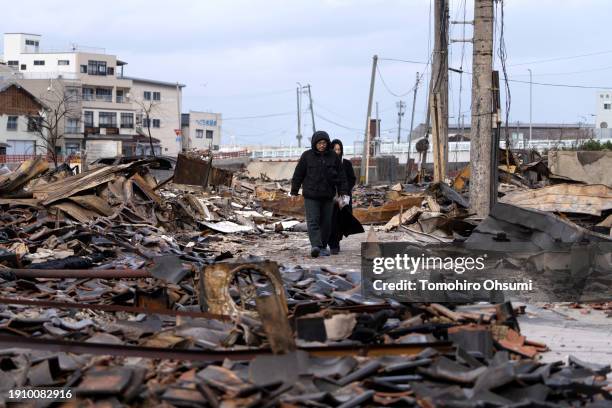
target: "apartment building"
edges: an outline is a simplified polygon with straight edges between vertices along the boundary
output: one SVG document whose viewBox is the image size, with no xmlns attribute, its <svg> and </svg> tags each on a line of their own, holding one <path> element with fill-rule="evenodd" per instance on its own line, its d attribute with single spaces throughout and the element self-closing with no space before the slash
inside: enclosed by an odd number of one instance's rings
<svg viewBox="0 0 612 408">
<path fill-rule="evenodd" d="M 185 149 L 196 149 L 200 150 L 207 149 L 218 150 L 221 143 L 221 135 L 222 115 L 219 113 L 189 111 L 189 113 L 182 114 L 182 134 L 186 143 Z"/>
<path fill-rule="evenodd" d="M 80 117 L 67 117 L 63 126 L 63 137 L 60 148 L 63 155 L 87 150 L 91 160 L 90 149 L 103 152 L 120 152 L 127 155 L 145 153 L 150 150 L 148 140 L 150 129 L 157 153 L 174 156 L 181 150 L 181 140 L 176 138 L 180 131 L 180 110 L 183 84 L 158 81 L 124 76 L 124 67 L 128 64 L 102 49 L 85 48 L 74 45 L 70 50 L 58 51 L 46 51 L 41 47 L 42 36 L 36 34 L 18 33 L 5 33 L 2 62 L 11 70 L 0 75 L 17 82 L 34 95 L 42 100 L 50 100 L 59 88 L 76 104 L 81 113 Z M 0 142 L 3 136 L 0 128 Z"/>
</svg>

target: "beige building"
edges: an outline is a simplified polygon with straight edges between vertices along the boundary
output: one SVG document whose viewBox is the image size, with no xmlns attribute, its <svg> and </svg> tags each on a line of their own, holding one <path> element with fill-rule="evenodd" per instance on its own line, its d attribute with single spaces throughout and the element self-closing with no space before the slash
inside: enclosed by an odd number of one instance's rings
<svg viewBox="0 0 612 408">
<path fill-rule="evenodd" d="M 4 73 L 0 72 L 0 76 L 16 81 L 38 98 L 47 100 L 60 89 L 74 101 L 82 114 L 78 117 L 67 117 L 64 122 L 64 135 L 60 146 L 62 155 L 88 150 L 87 143 L 93 140 L 92 147 L 96 146 L 96 151 L 120 151 L 126 155 L 141 154 L 150 151 L 148 140 L 149 129 L 154 140 L 156 152 L 166 155 L 176 155 L 181 148 L 181 139 L 176 137 L 180 130 L 180 117 L 182 84 L 128 77 L 123 75 L 126 63 L 100 49 L 85 48 L 74 45 L 69 51 L 47 52 L 41 48 L 42 37 L 36 34 L 18 33 L 5 33 L 4 38 L 4 53 L 0 60 L 4 65 Z M 109 141 L 109 149 L 99 149 L 104 141 Z M 0 141 L 4 138 L 0 128 Z"/>
<path fill-rule="evenodd" d="M 206 149 L 219 150 L 221 142 L 221 135 L 222 115 L 219 113 L 203 112 L 191 111 L 182 115 L 182 135 L 184 135 L 185 149 L 196 149 L 201 150 Z"/>
</svg>

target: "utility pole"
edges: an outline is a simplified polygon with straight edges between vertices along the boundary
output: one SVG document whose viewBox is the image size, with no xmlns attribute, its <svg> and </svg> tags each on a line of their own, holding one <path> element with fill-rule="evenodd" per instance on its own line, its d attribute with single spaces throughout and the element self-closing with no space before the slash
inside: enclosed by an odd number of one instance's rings
<svg viewBox="0 0 612 408">
<path fill-rule="evenodd" d="M 313 135 L 316 131 L 314 115 L 312 98 L 311 91 L 311 85 L 309 84 L 306 85 L 309 98 L 309 104 L 311 115 L 312 123 L 312 127 Z"/>
<path fill-rule="evenodd" d="M 364 138 L 363 147 L 363 153 L 361 162 L 360 175 L 360 183 L 366 185 L 368 184 L 368 174 L 367 170 L 369 165 L 369 132 L 373 98 L 376 71 L 378 56 L 374 54 L 373 59 L 369 94 L 366 121 Z"/>
<path fill-rule="evenodd" d="M 396 105 L 398 109 L 398 126 L 397 143 L 400 144 L 401 142 L 401 124 L 402 118 L 405 112 L 405 110 L 406 104 L 402 101 L 400 99 L 400 101 L 396 103 Z"/>
<path fill-rule="evenodd" d="M 376 135 L 373 141 L 373 148 L 372 146 L 373 155 L 376 156 L 378 148 L 377 150 L 378 145 L 380 142 L 380 128 L 379 123 L 380 125 L 379 112 L 379 107 L 378 100 L 375 104 L 376 112 L 376 122 L 375 120 L 376 125 L 375 127 L 376 131 Z"/>
<path fill-rule="evenodd" d="M 434 23 L 434 50 L 432 66 L 432 78 L 430 83 L 429 106 L 430 116 L 432 119 L 432 134 L 434 165 L 434 182 L 443 182 L 446 175 L 446 170 L 448 159 L 448 29 L 449 23 L 448 0 L 435 0 Z"/>
<path fill-rule="evenodd" d="M 470 152 L 471 171 L 469 192 L 470 196 L 470 209 L 480 217 L 486 217 L 489 213 L 491 200 L 492 200 L 490 187 L 492 167 L 496 167 L 498 163 L 492 163 L 492 136 L 493 120 L 492 116 L 493 104 L 492 85 L 493 43 L 494 9 L 493 0 L 475 0 L 474 9 L 473 65 Z"/>
<path fill-rule="evenodd" d="M 301 148 L 302 133 L 301 130 L 302 130 L 301 123 L 301 90 L 302 86 L 298 81 L 298 88 L 296 89 L 297 103 L 297 133 L 296 137 L 298 145 L 298 148 Z"/>
<path fill-rule="evenodd" d="M 530 148 L 530 146 L 532 139 L 532 87 L 533 83 L 532 78 L 532 70 L 528 68 L 530 81 L 529 96 L 530 100 L 529 107 L 530 112 L 529 113 L 529 141 L 528 148 Z"/>
<path fill-rule="evenodd" d="M 410 161 L 411 147 L 412 136 L 414 121 L 415 111 L 417 96 L 417 92 L 420 80 L 419 73 L 418 71 L 416 74 L 416 80 L 414 88 L 412 109 L 411 116 L 410 129 L 408 137 L 408 146 L 406 168 L 406 178 L 405 176 L 406 181 L 410 179 L 411 173 L 411 165 Z"/>
</svg>

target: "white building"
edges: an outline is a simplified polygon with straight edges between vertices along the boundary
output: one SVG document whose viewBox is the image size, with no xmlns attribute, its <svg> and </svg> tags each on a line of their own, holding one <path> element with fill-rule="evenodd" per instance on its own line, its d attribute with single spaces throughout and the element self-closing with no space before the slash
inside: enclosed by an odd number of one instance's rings
<svg viewBox="0 0 612 408">
<path fill-rule="evenodd" d="M 218 150 L 221 143 L 221 135 L 222 115 L 217 113 L 191 111 L 182 115 L 182 133 L 186 144 L 185 148 L 202 150 L 205 149 Z"/>
<path fill-rule="evenodd" d="M 180 116 L 183 84 L 133 78 L 122 75 L 126 63 L 100 49 L 85 48 L 74 45 L 70 50 L 46 52 L 41 47 L 42 37 L 36 34 L 16 33 L 5 33 L 4 38 L 4 51 L 1 60 L 12 72 L 1 74 L 15 80 L 42 100 L 53 86 L 53 81 L 60 81 L 66 93 L 78 96 L 82 117 L 78 119 L 65 119 L 62 153 L 70 154 L 102 144 L 109 145 L 106 151 L 118 151 L 128 155 L 141 153 L 138 148 L 144 135 L 148 136 L 148 123 L 153 137 L 160 144 L 159 148 L 164 155 L 175 155 L 181 150 L 181 141 L 176 139 L 180 129 Z"/>
<path fill-rule="evenodd" d="M 597 109 L 595 127 L 598 129 L 603 129 L 612 128 L 612 90 L 602 90 L 597 92 L 596 93 L 596 103 Z"/>
</svg>

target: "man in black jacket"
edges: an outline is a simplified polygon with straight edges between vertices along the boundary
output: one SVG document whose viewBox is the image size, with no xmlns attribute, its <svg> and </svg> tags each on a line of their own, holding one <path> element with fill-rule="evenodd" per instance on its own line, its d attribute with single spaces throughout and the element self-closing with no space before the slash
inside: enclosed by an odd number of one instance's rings
<svg viewBox="0 0 612 408">
<path fill-rule="evenodd" d="M 297 196 L 301 186 L 304 195 L 306 219 L 311 247 L 311 256 L 316 258 L 320 255 L 329 256 L 327 246 L 331 227 L 333 207 L 333 200 L 336 195 L 346 196 L 349 192 L 346 177 L 340 158 L 331 150 L 329 135 L 323 131 L 318 131 L 313 134 L 311 142 L 311 148 L 303 153 L 296 167 L 292 180 L 291 195 Z"/>
<path fill-rule="evenodd" d="M 352 212 L 352 190 L 356 183 L 356 178 L 352 164 L 349 160 L 343 158 L 343 143 L 338 139 L 334 139 L 331 143 L 331 148 L 338 156 L 342 161 L 343 169 L 347 179 L 349 201 L 348 206 L 349 211 Z M 342 232 L 339 224 L 339 216 L 340 208 L 335 203 L 333 211 L 331 232 L 329 242 L 330 251 L 332 255 L 338 254 L 340 250 L 340 241 L 342 238 Z"/>
</svg>

